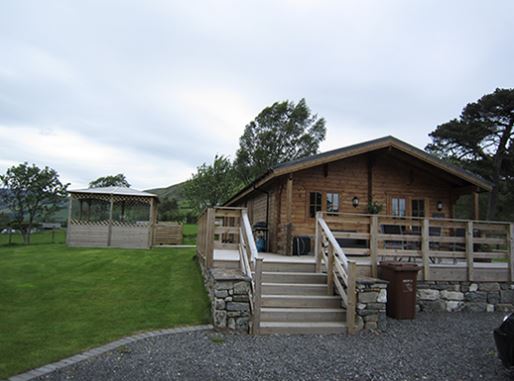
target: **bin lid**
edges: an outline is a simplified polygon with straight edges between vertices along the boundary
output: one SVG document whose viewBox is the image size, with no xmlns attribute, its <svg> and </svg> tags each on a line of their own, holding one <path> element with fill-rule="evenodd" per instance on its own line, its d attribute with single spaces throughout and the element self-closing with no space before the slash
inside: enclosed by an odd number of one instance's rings
<svg viewBox="0 0 514 381">
<path fill-rule="evenodd" d="M 380 267 L 388 268 L 395 271 L 418 271 L 422 268 L 416 264 L 412 263 L 396 261 L 381 261 L 379 264 Z"/>
</svg>

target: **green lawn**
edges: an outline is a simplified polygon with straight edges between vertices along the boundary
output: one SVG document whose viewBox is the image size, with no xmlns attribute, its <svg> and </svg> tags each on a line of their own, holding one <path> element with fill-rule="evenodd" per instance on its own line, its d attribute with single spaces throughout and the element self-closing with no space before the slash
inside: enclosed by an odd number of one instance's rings
<svg viewBox="0 0 514 381">
<path fill-rule="evenodd" d="M 74 354 L 136 332 L 176 326 L 207 323 L 209 319 L 209 303 L 198 266 L 194 260 L 195 249 L 159 249 L 145 250 L 68 248 L 62 244 L 0 246 L 0 379 Z"/>
<path fill-rule="evenodd" d="M 195 224 L 184 224 L 183 227 L 183 244 L 191 244 L 195 245 L 196 243 L 197 229 L 197 225 Z"/>
</svg>

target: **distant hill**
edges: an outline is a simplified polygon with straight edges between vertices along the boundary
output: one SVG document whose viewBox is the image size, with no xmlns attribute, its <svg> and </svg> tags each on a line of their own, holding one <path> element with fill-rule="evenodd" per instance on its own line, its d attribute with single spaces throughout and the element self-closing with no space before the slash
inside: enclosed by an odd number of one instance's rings
<svg viewBox="0 0 514 381">
<path fill-rule="evenodd" d="M 162 188 L 158 188 L 145 190 L 145 192 L 156 194 L 162 200 L 169 198 L 169 199 L 173 198 L 180 202 L 180 201 L 184 200 L 185 197 L 183 192 L 186 182 L 180 182 L 182 183 L 175 184 L 168 187 Z"/>
</svg>

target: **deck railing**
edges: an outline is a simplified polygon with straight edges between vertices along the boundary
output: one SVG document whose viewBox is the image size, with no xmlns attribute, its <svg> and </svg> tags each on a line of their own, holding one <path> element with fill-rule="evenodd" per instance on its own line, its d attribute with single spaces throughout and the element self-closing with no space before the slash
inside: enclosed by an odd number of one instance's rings
<svg viewBox="0 0 514 381">
<path fill-rule="evenodd" d="M 198 220 L 197 251 L 199 257 L 206 269 L 212 268 L 214 264 L 214 250 L 221 249 L 237 250 L 239 254 L 240 271 L 251 280 L 251 285 L 249 293 L 250 308 L 252 312 L 253 320 L 252 328 L 254 334 L 258 334 L 260 323 L 260 312 L 262 265 L 262 259 L 257 259 L 257 250 L 246 208 L 215 207 L 206 209 L 201 215 Z M 253 266 L 255 270 L 255 277 L 252 271 Z"/>
<path fill-rule="evenodd" d="M 327 273 L 328 295 L 334 295 L 334 286 L 341 297 L 346 308 L 346 321 L 348 333 L 353 334 L 356 330 L 355 318 L 356 312 L 356 289 L 357 267 L 355 262 L 348 259 L 332 232 L 324 220 L 322 213 L 318 212 L 316 218 L 315 254 L 316 262 L 316 272 L 322 272 L 323 266 Z"/>
<path fill-rule="evenodd" d="M 412 261 L 422 265 L 423 280 L 430 280 L 432 274 L 438 266 L 453 266 L 466 269 L 465 279 L 446 279 L 475 281 L 475 271 L 479 262 L 505 263 L 508 268 L 508 281 L 514 281 L 514 224 L 505 222 L 477 221 L 437 218 L 398 217 L 381 215 L 348 214 L 320 212 L 320 216 L 330 229 L 337 244 L 343 248 L 345 255 L 355 258 L 368 258 L 371 269 L 371 276 L 377 277 L 377 265 L 380 260 L 401 259 Z"/>
</svg>

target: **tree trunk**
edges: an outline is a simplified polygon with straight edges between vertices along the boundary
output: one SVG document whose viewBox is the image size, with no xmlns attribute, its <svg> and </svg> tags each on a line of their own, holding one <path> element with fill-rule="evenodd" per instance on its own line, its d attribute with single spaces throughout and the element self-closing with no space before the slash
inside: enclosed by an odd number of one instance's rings
<svg viewBox="0 0 514 381">
<path fill-rule="evenodd" d="M 493 175 L 492 178 L 493 188 L 489 195 L 488 202 L 487 216 L 487 220 L 494 220 L 496 217 L 496 213 L 498 193 L 498 189 L 500 180 L 500 176 L 502 165 L 504 159 L 506 147 L 508 141 L 511 135 L 514 121 L 511 121 L 504 131 L 501 137 L 494 159 Z"/>
</svg>

